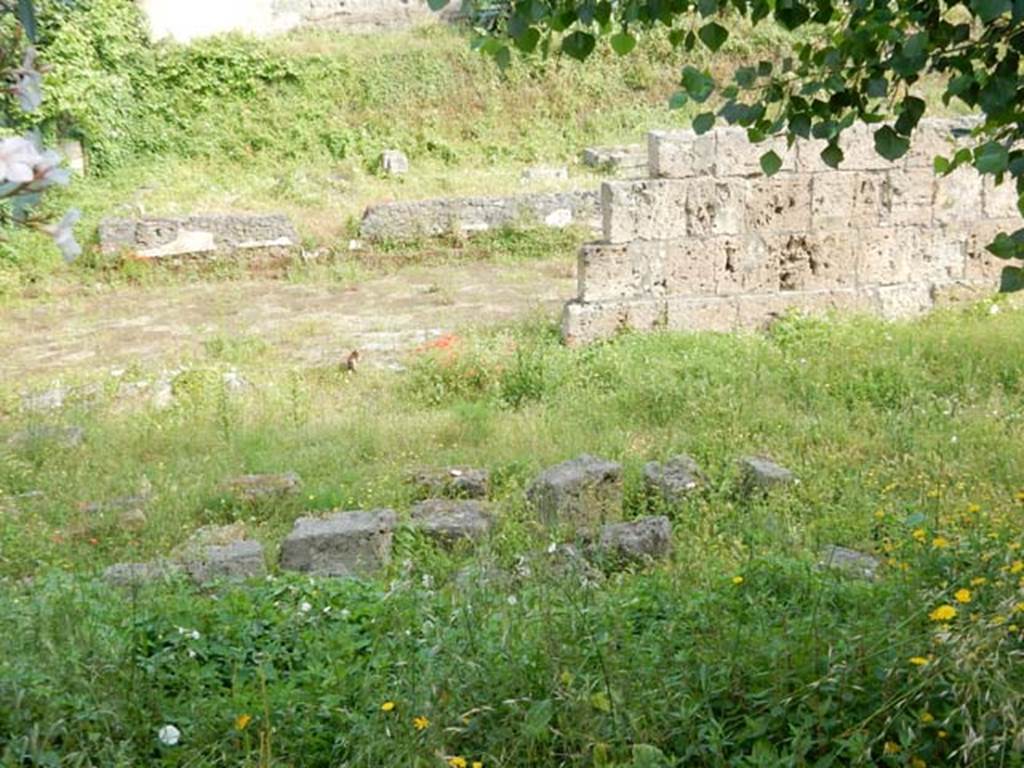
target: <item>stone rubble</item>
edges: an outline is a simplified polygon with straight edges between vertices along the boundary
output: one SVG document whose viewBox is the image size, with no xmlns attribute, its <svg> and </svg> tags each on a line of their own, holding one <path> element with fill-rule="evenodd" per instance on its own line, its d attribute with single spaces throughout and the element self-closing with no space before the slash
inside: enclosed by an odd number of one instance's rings
<svg viewBox="0 0 1024 768">
<path fill-rule="evenodd" d="M 280 556 L 280 567 L 285 570 L 328 576 L 369 576 L 388 564 L 391 557 L 393 534 L 398 522 L 397 514 L 388 508 L 370 511 L 351 511 L 335 513 L 325 518 L 304 517 L 297 520 L 292 531 L 282 544 Z"/>
<path fill-rule="evenodd" d="M 676 505 L 708 482 L 708 480 L 695 460 L 685 455 L 680 455 L 671 458 L 664 463 L 650 462 L 644 466 L 643 473 L 645 489 L 649 497 L 657 499 L 668 505 Z"/>
<path fill-rule="evenodd" d="M 622 469 L 620 464 L 585 454 L 549 468 L 540 474 L 526 490 L 527 499 L 543 523 L 552 527 L 567 524 L 580 529 L 592 528 L 621 519 L 623 492 Z"/>
<path fill-rule="evenodd" d="M 413 486 L 418 498 L 460 498 L 481 499 L 488 498 L 490 487 L 490 473 L 485 469 L 459 466 L 439 469 L 422 469 L 409 474 L 408 483 Z"/>
</svg>

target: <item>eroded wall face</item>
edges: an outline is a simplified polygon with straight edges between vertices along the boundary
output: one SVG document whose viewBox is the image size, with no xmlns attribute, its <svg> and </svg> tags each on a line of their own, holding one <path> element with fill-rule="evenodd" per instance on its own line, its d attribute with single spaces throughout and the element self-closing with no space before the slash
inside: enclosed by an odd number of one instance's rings
<svg viewBox="0 0 1024 768">
<path fill-rule="evenodd" d="M 812 313 L 834 310 L 869 312 L 892 318 L 917 315 L 945 301 L 995 291 L 1003 264 L 984 249 L 998 231 L 1013 231 L 1020 226 L 1013 183 L 995 186 L 968 167 L 942 179 L 932 172 L 933 157 L 955 152 L 954 122 L 932 120 L 919 126 L 911 153 L 894 164 L 875 154 L 871 131 L 861 125 L 844 134 L 842 170 L 829 169 L 819 157 L 824 141 L 750 145 L 743 129 L 725 128 L 699 136 L 691 132 L 653 132 L 649 137 L 649 176 L 646 180 L 607 182 L 602 189 L 603 241 L 585 245 L 579 257 L 579 296 L 566 307 L 563 329 L 567 342 L 583 343 L 611 335 L 620 329 L 731 330 L 761 327 L 792 307 Z M 758 158 L 771 147 L 783 158 L 782 170 L 770 179 L 762 174 Z"/>
<path fill-rule="evenodd" d="M 154 39 L 172 39 L 181 43 L 230 31 L 261 36 L 281 33 L 300 26 L 326 27 L 345 31 L 364 32 L 400 28 L 431 20 L 437 16 L 429 11 L 425 0 L 139 0 L 140 6 L 146 14 Z"/>
</svg>

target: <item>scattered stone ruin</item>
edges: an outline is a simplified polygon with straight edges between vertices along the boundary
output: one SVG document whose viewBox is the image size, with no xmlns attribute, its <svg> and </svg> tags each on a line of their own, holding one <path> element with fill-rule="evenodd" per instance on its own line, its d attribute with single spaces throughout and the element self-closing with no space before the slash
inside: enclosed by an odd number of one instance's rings
<svg viewBox="0 0 1024 768">
<path fill-rule="evenodd" d="M 139 259 L 150 260 L 197 257 L 233 256 L 243 252 L 248 256 L 285 259 L 297 255 L 300 249 L 299 237 L 291 221 L 284 215 L 227 215 L 188 216 L 184 218 L 104 219 L 99 226 L 99 241 L 101 252 L 110 255 L 120 254 Z"/>
<path fill-rule="evenodd" d="M 984 249 L 998 231 L 1014 231 L 1020 225 L 1013 184 L 995 186 L 967 166 L 944 178 L 933 174 L 933 157 L 955 152 L 955 121 L 923 121 L 908 155 L 893 164 L 876 154 L 870 129 L 861 125 L 848 130 L 841 143 L 846 158 L 838 171 L 827 167 L 819 157 L 824 141 L 798 141 L 791 149 L 782 141 L 752 146 L 742 129 L 724 128 L 701 135 L 688 131 L 650 133 L 648 143 L 649 179 L 605 182 L 602 189 L 602 240 L 584 246 L 579 257 L 579 294 L 565 309 L 562 332 L 569 343 L 586 343 L 624 330 L 732 330 L 761 327 L 791 308 L 813 313 L 835 310 L 873 313 L 892 318 L 917 315 L 942 302 L 995 291 L 1002 264 Z M 784 160 L 780 173 L 764 177 L 758 158 L 771 148 Z"/>
<path fill-rule="evenodd" d="M 507 197 L 477 197 L 434 199 L 418 201 L 389 202 L 369 207 L 364 214 L 360 230 L 361 236 L 370 240 L 409 239 L 421 236 L 435 236 L 452 233 L 475 233 L 512 226 L 533 225 L 562 228 L 572 225 L 588 226 L 595 231 L 600 231 L 600 196 L 595 190 L 512 195 Z"/>
</svg>

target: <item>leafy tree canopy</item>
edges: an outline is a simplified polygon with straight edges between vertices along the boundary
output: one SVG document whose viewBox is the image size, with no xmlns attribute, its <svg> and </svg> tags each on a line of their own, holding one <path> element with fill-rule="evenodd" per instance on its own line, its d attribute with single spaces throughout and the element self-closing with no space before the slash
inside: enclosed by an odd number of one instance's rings
<svg viewBox="0 0 1024 768">
<path fill-rule="evenodd" d="M 1020 58 L 1024 45 L 1024 0 L 660 0 L 466 0 L 479 33 L 479 48 L 507 66 L 514 52 L 560 52 L 584 62 L 603 39 L 620 55 L 629 55 L 647 29 L 665 28 L 672 44 L 689 52 L 701 45 L 713 53 L 720 50 L 739 20 L 774 23 L 789 31 L 803 30 L 789 56 L 749 63 L 734 70 L 729 82 L 719 82 L 708 69 L 685 65 L 673 104 L 709 104 L 692 122 L 697 133 L 710 130 L 719 120 L 746 128 L 752 142 L 783 134 L 790 141 L 812 137 L 828 142 L 820 155 L 829 166 L 838 167 L 844 159 L 839 136 L 857 121 L 874 124 L 875 150 L 893 161 L 908 152 L 913 135 L 928 106 L 916 87 L 925 76 L 941 82 L 943 103 L 958 101 L 977 113 L 980 119 L 961 148 L 951 157 L 936 157 L 935 170 L 943 175 L 968 165 L 1002 183 L 1008 176 L 1020 195 L 1018 207 L 1024 211 L 1024 87 Z M 1007 260 L 1024 257 L 1024 231 L 1000 235 L 989 250 Z M 1004 273 L 1003 290 L 1024 288 L 1024 269 L 1009 266 Z M 768 152 L 761 163 L 767 174 L 779 169 Z M 437 10 L 450 0 L 428 0 Z"/>
</svg>

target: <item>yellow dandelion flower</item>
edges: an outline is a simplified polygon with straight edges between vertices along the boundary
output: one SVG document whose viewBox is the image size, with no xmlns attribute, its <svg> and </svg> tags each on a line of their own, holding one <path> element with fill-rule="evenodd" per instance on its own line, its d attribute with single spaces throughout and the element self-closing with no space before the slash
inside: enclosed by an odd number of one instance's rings
<svg viewBox="0 0 1024 768">
<path fill-rule="evenodd" d="M 1024 502 L 1024 490 L 1022 490 L 1017 492 L 1016 497 L 1017 501 L 1022 502 Z"/>
<path fill-rule="evenodd" d="M 252 716 L 248 714 L 242 714 L 237 716 L 234 723 L 236 731 L 244 731 L 249 726 L 252 720 Z"/>
<path fill-rule="evenodd" d="M 474 761 L 472 764 L 472 768 L 483 768 L 483 762 L 481 761 Z"/>
<path fill-rule="evenodd" d="M 927 536 L 926 531 L 922 528 L 917 528 L 912 533 L 912 537 L 919 542 L 924 542 Z"/>
<path fill-rule="evenodd" d="M 941 739 L 946 739 L 948 736 L 948 732 L 944 730 L 939 730 L 937 733 L 938 738 Z"/>
<path fill-rule="evenodd" d="M 413 718 L 412 724 L 417 731 L 423 731 L 429 727 L 430 723 L 429 719 L 424 716 L 417 716 Z"/>
<path fill-rule="evenodd" d="M 1018 612 L 1024 612 L 1024 602 L 1018 602 L 1015 607 L 1015 611 Z"/>
<path fill-rule="evenodd" d="M 884 518 L 886 514 L 884 510 L 879 510 L 874 513 L 875 518 L 880 520 Z"/>
<path fill-rule="evenodd" d="M 918 757 L 914 757 L 910 762 L 911 768 L 926 768 L 927 764 L 922 758 Z"/>
<path fill-rule="evenodd" d="M 460 756 L 453 756 L 448 761 L 448 765 L 452 768 L 467 768 L 467 763 L 466 759 Z"/>
<path fill-rule="evenodd" d="M 1020 629 L 1019 625 L 1015 624 L 1011 624 L 1008 626 L 1008 630 L 1012 632 L 1018 632 L 1021 630 Z"/>
<path fill-rule="evenodd" d="M 981 511 L 981 506 L 975 503 L 973 503 L 968 506 L 968 514 L 976 514 Z"/>
<path fill-rule="evenodd" d="M 382 703 L 380 708 L 384 713 L 391 712 L 396 708 L 396 702 L 388 700 Z"/>
<path fill-rule="evenodd" d="M 745 580 L 743 576 L 739 575 L 735 575 L 731 580 L 734 585 L 739 585 L 743 584 Z"/>
<path fill-rule="evenodd" d="M 953 606 L 948 604 L 937 607 L 929 614 L 929 618 L 933 621 L 949 621 L 956 617 L 957 613 L 957 609 Z"/>
<path fill-rule="evenodd" d="M 933 548 L 940 549 L 946 548 L 949 546 L 949 542 L 945 537 L 938 536 L 933 539 L 931 544 Z"/>
<path fill-rule="evenodd" d="M 984 585 L 989 581 L 986 577 L 976 577 L 970 581 L 970 585 L 976 587 Z"/>
<path fill-rule="evenodd" d="M 886 741 L 884 745 L 883 750 L 884 754 L 889 755 L 897 754 L 901 751 L 902 747 L 898 744 L 894 742 L 890 741 Z"/>
<path fill-rule="evenodd" d="M 1005 623 L 1006 623 L 1007 619 L 1004 615 L 995 615 L 992 619 L 992 624 L 996 626 L 1000 626 Z"/>
<path fill-rule="evenodd" d="M 1009 571 L 1011 574 L 1015 574 L 1020 573 L 1024 570 L 1024 561 L 1018 560 L 1011 564 Z"/>
<path fill-rule="evenodd" d="M 971 591 L 965 588 L 961 588 L 954 593 L 955 600 L 962 604 L 967 604 L 971 602 L 973 597 Z"/>
<path fill-rule="evenodd" d="M 910 657 L 909 661 L 912 665 L 917 666 L 926 666 L 929 662 L 927 658 L 919 656 Z"/>
<path fill-rule="evenodd" d="M 934 721 L 934 717 L 929 711 L 923 711 L 920 716 L 920 721 L 925 724 L 930 723 Z"/>
</svg>

